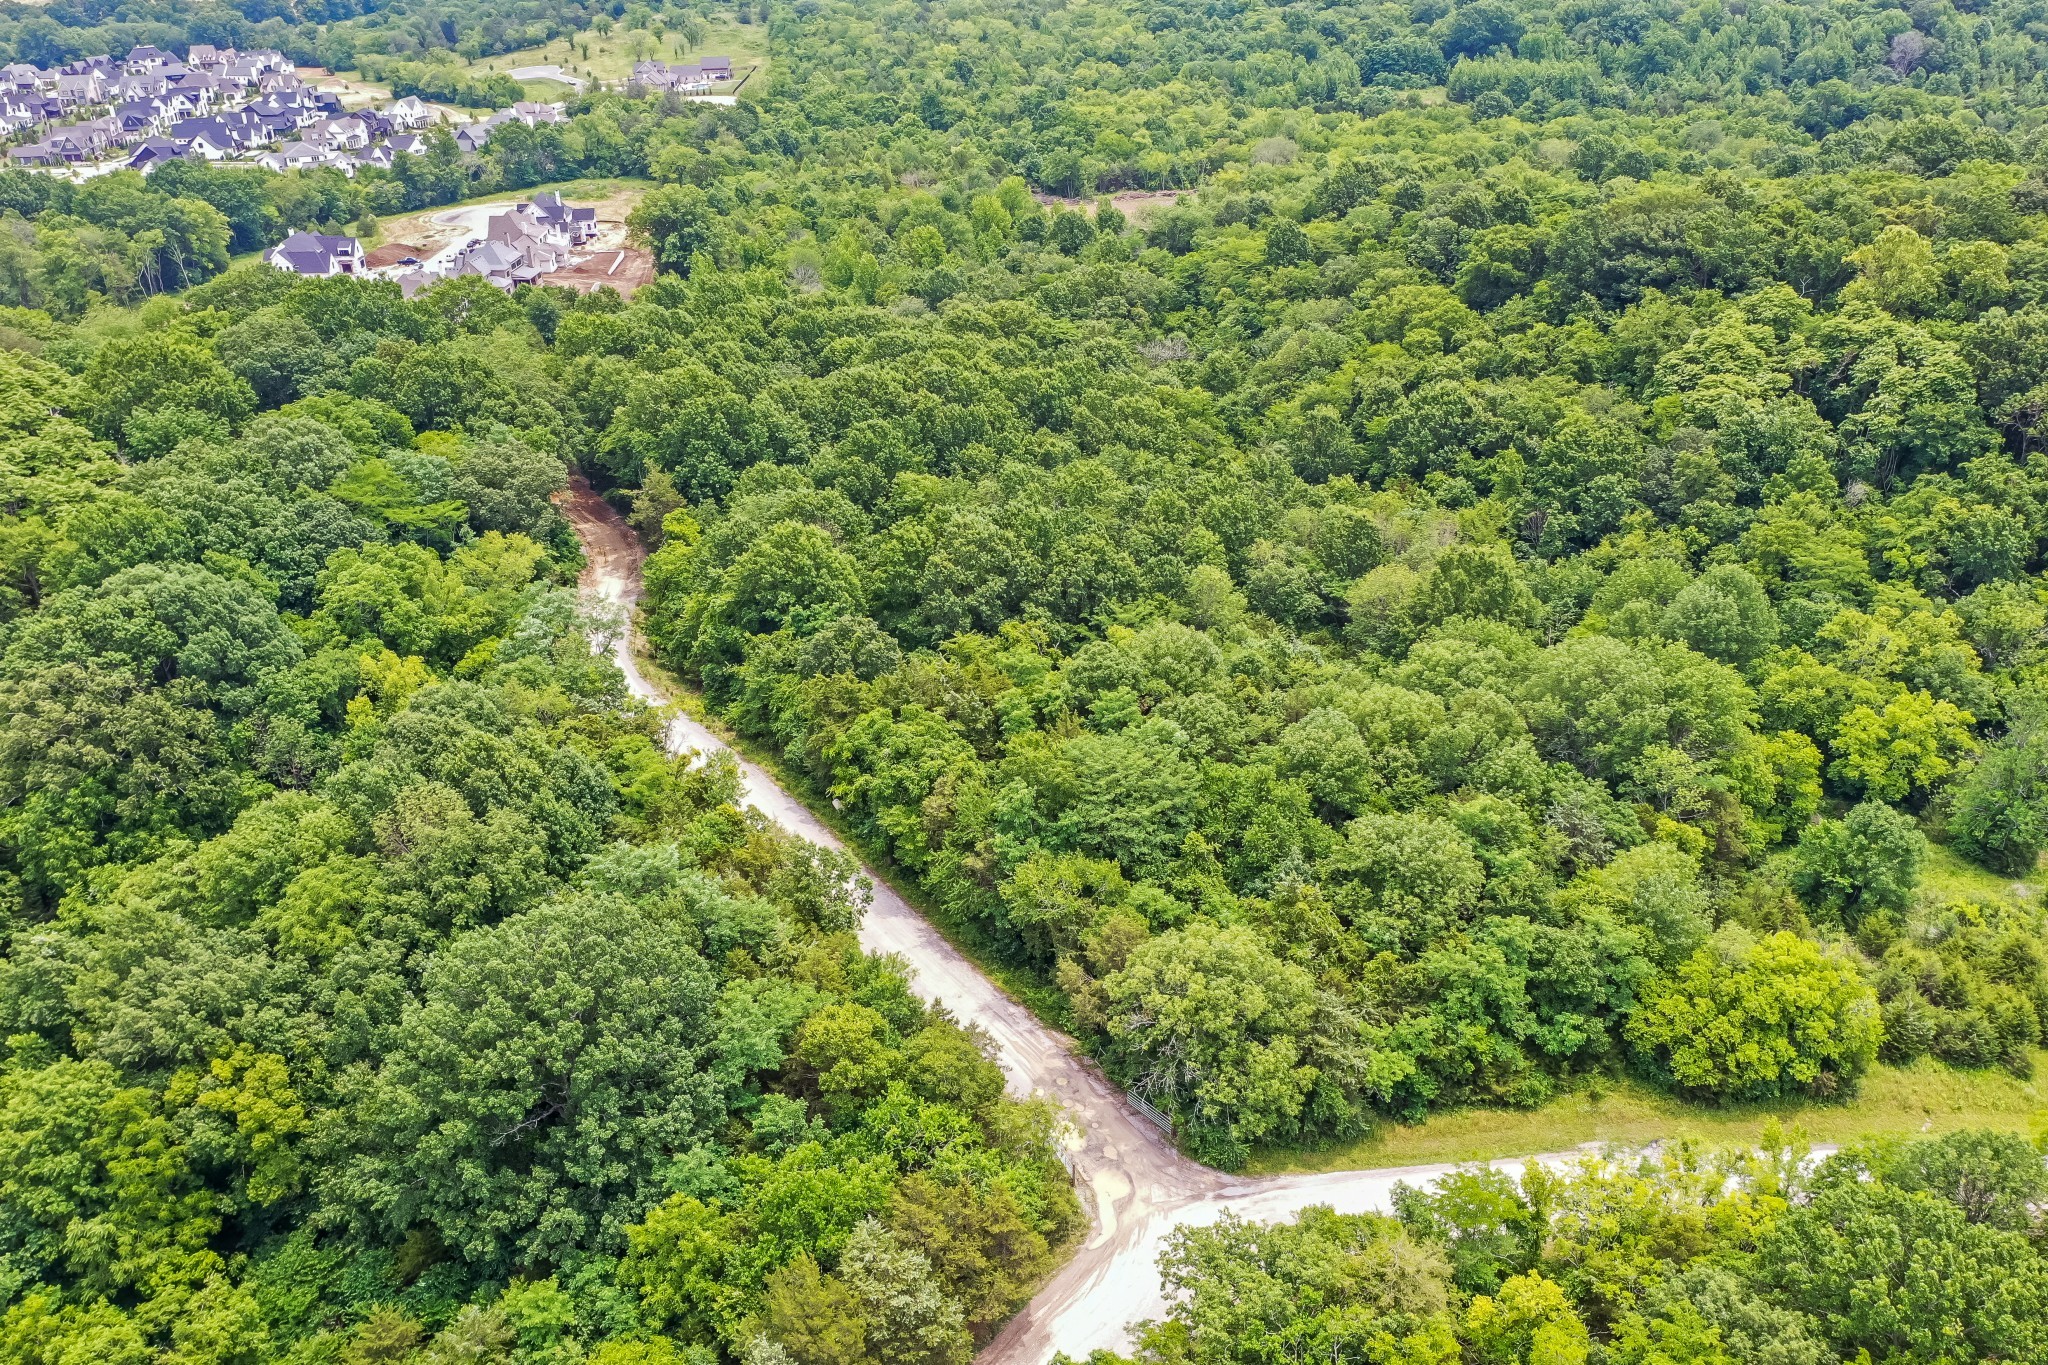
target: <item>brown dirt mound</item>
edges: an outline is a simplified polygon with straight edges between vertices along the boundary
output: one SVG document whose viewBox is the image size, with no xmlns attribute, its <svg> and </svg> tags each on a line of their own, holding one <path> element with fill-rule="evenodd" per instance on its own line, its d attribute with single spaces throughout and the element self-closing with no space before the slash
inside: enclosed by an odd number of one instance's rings
<svg viewBox="0 0 2048 1365">
<path fill-rule="evenodd" d="M 420 246 L 403 243 L 388 243 L 372 250 L 364 257 L 368 268 L 382 268 L 394 265 L 407 258 L 423 259 L 432 254 L 430 250 Z"/>
</svg>

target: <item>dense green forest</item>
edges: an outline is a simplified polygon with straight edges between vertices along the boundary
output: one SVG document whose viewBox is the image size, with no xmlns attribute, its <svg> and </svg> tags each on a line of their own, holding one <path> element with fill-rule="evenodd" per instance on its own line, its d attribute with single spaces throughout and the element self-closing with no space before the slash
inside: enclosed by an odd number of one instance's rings
<svg viewBox="0 0 2048 1365">
<path fill-rule="evenodd" d="M 579 468 L 649 539 L 647 633 L 664 660 L 801 779 L 1209 1162 L 1336 1140 L 1453 1104 L 1529 1105 L 1624 1074 L 1705 1103 L 1847 1096 L 1882 1061 L 2030 1071 L 2048 1025 L 2048 951 L 2033 876 L 2048 833 L 2048 387 L 2048 14 L 2028 4 L 1312 4 L 790 2 L 767 9 L 775 82 L 729 109 L 598 93 L 560 127 L 505 127 L 479 157 L 438 149 L 361 178 L 188 165 L 73 184 L 0 172 L 0 932 L 0 1363 L 958 1362 L 1022 1302 L 1081 1222 L 1042 1110 L 1008 1101 L 978 1042 L 854 947 L 847 866 L 738 813 L 733 769 L 678 765 L 592 645 L 621 628 L 577 606 L 578 549 L 549 498 Z M 1185 1300 L 1144 1348 L 1162 1360 L 1699 1361 L 2042 1359 L 2036 1184 L 2022 1148 L 1988 1137 L 1742 1173 L 1677 1164 L 1411 1196 L 1399 1218 L 1186 1234 L 1169 1269 Z M 457 281 L 405 302 L 396 285 L 227 266 L 283 232 L 588 173 L 649 179 L 632 224 L 664 271 L 632 300 Z M 314 44 L 429 14 L 247 14 Z M 81 36 L 150 12 L 53 5 L 6 22 Z M 1916 1308 L 1931 1276 L 2008 1305 Z M 405 57 L 464 41 L 453 16 L 387 51 Z M 462 11 L 544 28 L 540 6 Z M 1997 874 L 1929 884 L 1934 859 Z"/>
<path fill-rule="evenodd" d="M 910 995 L 899 967 L 859 952 L 850 864 L 738 813 L 731 762 L 690 768 L 662 753 L 659 726 L 591 645 L 622 625 L 584 615 L 571 584 L 581 555 L 549 496 L 564 485 L 571 413 L 526 308 L 477 280 L 404 305 L 393 286 L 306 282 L 262 268 L 47 341 L 44 358 L 0 350 L 7 503 L 0 765 L 8 896 L 0 1102 L 0 1359 L 11 1363 L 570 1360 L 675 1365 L 746 1347 L 816 1301 L 835 1308 L 838 1338 L 887 1361 L 958 1361 L 1019 1303 L 1079 1218 L 1044 1110 L 1011 1101 L 976 1037 Z"/>
<path fill-rule="evenodd" d="M 2021 1137 L 1970 1131 L 1943 1138 L 1856 1144 L 1810 1167 L 1803 1146 L 1774 1143 L 1733 1163 L 1690 1151 L 1588 1160 L 1560 1171 L 1536 1166 L 1517 1179 L 1484 1169 L 1460 1172 L 1427 1191 L 1398 1188 L 1393 1217 L 1307 1210 L 1297 1226 L 1252 1225 L 1227 1214 L 1217 1226 L 1176 1231 L 1160 1265 L 1173 1305 L 1166 1320 L 1141 1326 L 1134 1359 L 1096 1353 L 1089 1365 L 1290 1365 L 1300 1361 L 1401 1362 L 1405 1365 L 1583 1365 L 1596 1359 L 1618 1365 L 1827 1365 L 1838 1360 L 1947 1361 L 2038 1360 L 2048 1357 L 2048 1267 L 2037 1250 L 2038 1210 L 2048 1191 L 2039 1151 Z M 1900 1275 L 1901 1247 L 1940 1247 L 1939 1270 L 1914 1283 Z"/>
<path fill-rule="evenodd" d="M 653 640 L 738 726 L 772 741 L 945 911 L 1058 994 L 1061 1018 L 1210 1161 L 1471 1100 L 1525 1104 L 1622 1067 L 1708 1100 L 1842 1093 L 1878 1058 L 2029 1069 L 2048 997 L 2034 901 L 1918 895 L 1928 839 L 2023 878 L 2044 841 L 2040 467 L 2043 182 L 2031 152 L 2037 82 L 2023 28 L 1931 10 L 1916 61 L 1851 9 L 1696 10 L 1616 44 L 1598 22 L 1476 4 L 1382 36 L 1380 13 L 1278 6 L 1210 19 L 1168 8 L 964 9 L 951 29 L 833 5 L 775 20 L 788 50 L 759 147 L 710 145 L 638 211 L 691 304 L 564 320 L 552 348 L 590 429 L 589 465 L 668 517 L 649 575 Z M 1141 211 L 1033 196 L 1190 187 Z M 1437 55 L 1426 71 L 1382 65 L 1423 42 Z"/>
</svg>

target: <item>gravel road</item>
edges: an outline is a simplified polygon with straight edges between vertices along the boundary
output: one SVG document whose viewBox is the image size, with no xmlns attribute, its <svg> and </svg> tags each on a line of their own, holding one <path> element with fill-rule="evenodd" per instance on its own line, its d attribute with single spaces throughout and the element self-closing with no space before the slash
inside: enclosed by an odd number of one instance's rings
<svg viewBox="0 0 2048 1365">
<path fill-rule="evenodd" d="M 1041 1365 L 1059 1350 L 1083 1360 L 1091 1350 L 1124 1348 L 1128 1322 L 1164 1314 L 1156 1261 L 1166 1235 L 1177 1225 L 1211 1223 L 1226 1209 L 1258 1221 L 1283 1220 L 1309 1204 L 1327 1204 L 1347 1213 L 1386 1210 L 1395 1183 L 1425 1184 L 1453 1168 L 1435 1165 L 1265 1178 L 1233 1178 L 1182 1156 L 1064 1036 L 1044 1025 L 996 986 L 873 873 L 874 894 L 859 937 L 868 950 L 899 955 L 910 967 L 916 990 L 989 1033 L 1013 1094 L 1051 1096 L 1062 1104 L 1072 1125 L 1066 1156 L 1095 1225 L 1083 1247 L 977 1358 L 979 1365 Z M 580 480 L 560 504 L 583 542 L 588 561 L 582 584 L 587 598 L 631 615 L 639 597 L 641 548 L 616 514 Z M 785 828 L 826 847 L 842 848 L 840 841 L 759 766 L 740 758 L 747 802 Z M 729 747 L 696 720 L 678 714 L 667 735 L 672 751 L 719 752 Z M 659 706 L 670 700 L 641 672 L 624 631 L 611 648 L 635 695 Z M 1555 1164 L 1573 1154 L 1529 1158 Z M 1495 1163 L 1516 1172 L 1524 1162 Z"/>
</svg>

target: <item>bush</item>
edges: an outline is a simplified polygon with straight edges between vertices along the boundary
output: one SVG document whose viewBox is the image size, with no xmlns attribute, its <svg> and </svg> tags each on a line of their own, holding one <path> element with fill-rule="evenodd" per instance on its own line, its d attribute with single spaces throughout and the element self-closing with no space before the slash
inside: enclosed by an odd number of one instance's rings
<svg viewBox="0 0 2048 1365">
<path fill-rule="evenodd" d="M 1926 851 L 1926 841 L 1911 818 L 1881 803 L 1867 800 L 1852 809 L 1841 820 L 1821 822 L 1808 828 L 1793 853 L 1793 883 L 1808 906 L 1857 930 L 1874 914 L 1903 912 L 1909 903 Z"/>
<path fill-rule="evenodd" d="M 1957 850 L 1997 870 L 2017 877 L 2033 871 L 2044 846 L 2048 846 L 2048 734 L 2032 723 L 1991 748 L 1956 788 L 1947 827 Z"/>
<path fill-rule="evenodd" d="M 1852 962 L 1786 931 L 1757 940 L 1738 929 L 1724 930 L 1648 993 L 1627 1027 L 1630 1039 L 1683 1090 L 1723 1101 L 1774 1098 L 1797 1093 L 1826 1094 L 1855 1083 L 1875 1059 L 1883 1034 L 1876 997 Z"/>
</svg>

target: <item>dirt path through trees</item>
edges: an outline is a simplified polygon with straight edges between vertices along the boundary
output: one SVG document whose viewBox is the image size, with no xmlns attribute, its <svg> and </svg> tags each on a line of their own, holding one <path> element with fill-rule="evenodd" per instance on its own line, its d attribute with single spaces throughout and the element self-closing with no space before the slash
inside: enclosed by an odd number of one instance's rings
<svg viewBox="0 0 2048 1365">
<path fill-rule="evenodd" d="M 954 948 L 873 871 L 874 893 L 859 936 L 870 951 L 896 954 L 910 965 L 915 987 L 962 1020 L 987 1030 L 1014 1094 L 1051 1096 L 1062 1105 L 1074 1129 L 1067 1143 L 1068 1162 L 1095 1224 L 1084 1245 L 978 1358 L 982 1365 L 1040 1365 L 1058 1350 L 1083 1360 L 1092 1349 L 1124 1347 L 1126 1323 L 1164 1314 L 1156 1261 L 1165 1238 L 1176 1225 L 1211 1223 L 1226 1209 L 1259 1222 L 1286 1218 L 1308 1204 L 1330 1204 L 1342 1212 L 1385 1210 L 1396 1182 L 1424 1183 L 1453 1168 L 1437 1165 L 1271 1178 L 1238 1178 L 1214 1171 L 1184 1157 L 1067 1038 L 1039 1022 Z M 581 538 L 588 560 L 582 583 L 587 598 L 622 612 L 625 624 L 609 645 L 634 694 L 656 705 L 671 700 L 640 669 L 632 647 L 632 618 L 640 593 L 642 548 L 614 510 L 579 479 L 560 504 Z M 747 801 L 780 826 L 828 848 L 844 847 L 832 832 L 758 766 L 738 756 Z M 693 718 L 676 715 L 667 738 L 673 751 L 729 752 L 726 743 Z"/>
</svg>

